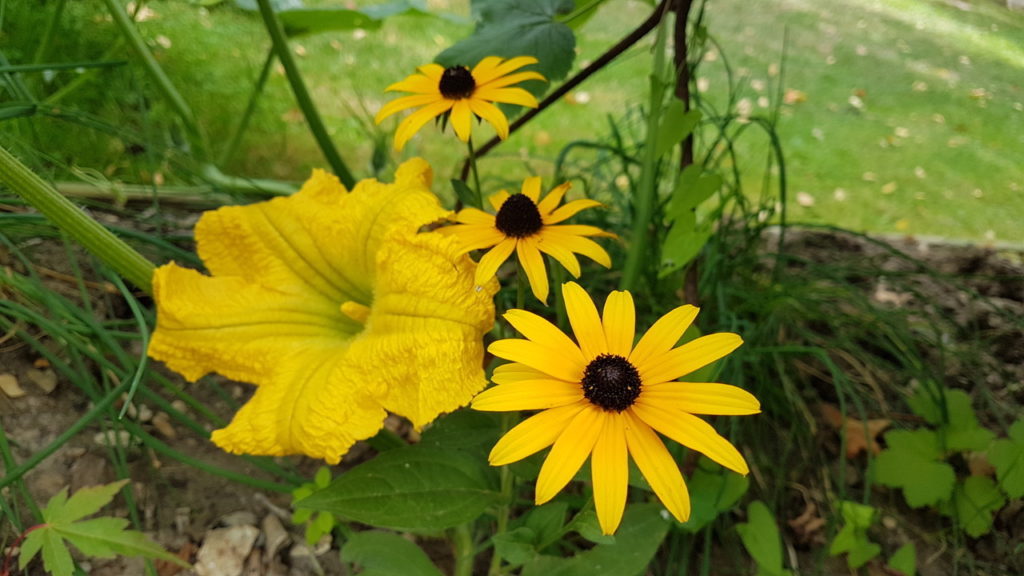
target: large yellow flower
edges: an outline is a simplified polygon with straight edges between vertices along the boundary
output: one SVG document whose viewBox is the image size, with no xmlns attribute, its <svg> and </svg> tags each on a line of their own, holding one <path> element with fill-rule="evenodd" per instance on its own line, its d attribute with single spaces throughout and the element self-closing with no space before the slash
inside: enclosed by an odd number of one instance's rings
<svg viewBox="0 0 1024 576">
<path fill-rule="evenodd" d="M 760 404 L 749 392 L 726 384 L 679 382 L 675 380 L 724 356 L 743 343 L 738 335 L 724 332 L 703 336 L 678 347 L 674 346 L 697 315 L 697 308 L 688 305 L 676 308 L 658 320 L 634 347 L 635 310 L 630 292 L 615 291 L 606 300 L 602 319 L 589 295 L 576 283 L 563 284 L 563 294 L 576 343 L 544 318 L 523 310 L 511 310 L 503 316 L 527 339 L 496 340 L 488 349 L 494 355 L 514 362 L 498 367 L 491 378 L 497 385 L 474 398 L 472 408 L 490 411 L 543 410 L 509 431 L 494 447 L 488 460 L 496 466 L 512 463 L 552 445 L 537 480 L 535 498 L 538 505 L 548 501 L 567 484 L 590 456 L 595 506 L 603 532 L 613 534 L 620 522 L 626 501 L 629 454 L 663 504 L 679 521 L 686 521 L 690 513 L 690 500 L 682 475 L 656 431 L 743 475 L 749 471 L 744 459 L 730 443 L 696 415 L 739 415 L 759 413 Z"/>
<path fill-rule="evenodd" d="M 489 202 L 497 214 L 493 215 L 474 208 L 462 209 L 456 216 L 458 225 L 440 228 L 439 232 L 458 237 L 467 251 L 494 247 L 481 258 L 476 274 L 477 282 L 481 284 L 493 277 L 502 263 L 515 251 L 529 280 L 533 293 L 540 301 L 545 302 L 549 291 L 546 268 L 541 253 L 550 254 L 575 277 L 580 276 L 580 266 L 575 253 L 585 255 L 607 268 L 611 265 L 610 255 L 600 246 L 586 236 L 615 237 L 594 226 L 578 225 L 556 225 L 583 210 L 600 205 L 597 201 L 586 199 L 575 200 L 558 207 L 571 184 L 562 183 L 540 200 L 541 180 L 538 176 L 524 180 L 521 193 L 512 195 L 503 190 L 489 197 Z"/>
<path fill-rule="evenodd" d="M 491 103 L 506 103 L 536 108 L 539 102 L 526 90 L 511 85 L 530 80 L 546 80 L 541 74 L 533 71 L 513 72 L 525 66 L 537 63 L 537 58 L 522 56 L 506 60 L 493 56 L 484 58 L 471 70 L 464 66 L 443 67 L 437 64 L 428 64 L 418 68 L 420 73 L 411 75 L 404 80 L 389 86 L 386 91 L 410 92 L 414 95 L 399 98 L 384 105 L 374 119 L 377 124 L 387 117 L 403 110 L 416 107 L 421 108 L 401 122 L 396 132 L 394 146 L 396 150 L 401 150 L 410 137 L 431 119 L 447 114 L 458 138 L 464 142 L 469 141 L 473 116 L 482 118 L 492 125 L 500 138 L 505 139 L 509 133 L 508 120 L 502 111 Z"/>
<path fill-rule="evenodd" d="M 487 383 L 482 370 L 482 336 L 493 325 L 495 282 L 476 289 L 474 264 L 452 239 L 434 233 L 416 234 L 420 227 L 447 215 L 429 189 L 432 170 L 423 159 L 411 159 L 398 169 L 394 185 L 364 179 L 350 193 L 332 176 L 318 170 L 297 194 L 243 207 L 226 207 L 204 214 L 195 228 L 199 252 L 211 276 L 170 264 L 158 269 L 153 279 L 158 318 L 148 353 L 193 381 L 212 371 L 258 387 L 228 426 L 213 433 L 213 442 L 230 452 L 269 455 L 304 454 L 336 464 L 354 442 L 379 432 L 387 411 L 406 417 L 417 427 L 465 404 Z"/>
</svg>

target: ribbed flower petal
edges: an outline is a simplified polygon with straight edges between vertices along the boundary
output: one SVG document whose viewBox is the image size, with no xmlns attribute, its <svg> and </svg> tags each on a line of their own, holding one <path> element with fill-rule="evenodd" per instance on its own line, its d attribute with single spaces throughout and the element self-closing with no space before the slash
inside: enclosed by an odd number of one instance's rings
<svg viewBox="0 0 1024 576">
<path fill-rule="evenodd" d="M 635 330 L 635 308 L 631 294 L 626 291 L 612 291 L 606 300 L 602 316 L 602 324 L 608 347 L 608 352 L 628 359 L 632 349 Z"/>
<path fill-rule="evenodd" d="M 545 224 L 555 224 L 563 221 L 573 216 L 579 212 L 586 209 L 602 206 L 602 203 L 589 199 L 580 199 L 568 203 L 560 207 L 544 219 Z"/>
<path fill-rule="evenodd" d="M 399 125 L 395 135 L 394 148 L 400 151 L 411 137 L 423 127 L 426 123 L 451 109 L 454 101 L 446 100 L 427 105 L 405 118 Z"/>
<path fill-rule="evenodd" d="M 458 100 L 453 103 L 450 118 L 450 122 L 458 138 L 463 142 L 467 142 L 471 135 L 473 113 L 467 100 Z"/>
<path fill-rule="evenodd" d="M 539 235 L 544 243 L 549 244 L 556 243 L 573 252 L 586 256 L 601 265 L 607 268 L 611 266 L 611 259 L 607 252 L 599 245 L 595 242 L 587 238 L 579 236 L 560 230 L 561 226 L 543 227 Z"/>
<path fill-rule="evenodd" d="M 676 411 L 645 402 L 642 396 L 631 408 L 635 415 L 652 428 L 685 446 L 702 453 L 723 466 L 744 475 L 750 471 L 740 452 L 727 440 L 717 433 L 711 425 L 697 417 L 680 411 Z"/>
<path fill-rule="evenodd" d="M 555 378 L 571 382 L 579 382 L 582 377 L 585 364 L 575 358 L 554 355 L 546 348 L 528 340 L 516 339 L 504 339 L 493 342 L 487 349 L 490 353 L 500 358 L 517 362 L 538 370 Z"/>
<path fill-rule="evenodd" d="M 541 410 L 577 403 L 584 400 L 581 385 L 549 378 L 542 380 L 533 380 L 495 386 L 479 394 L 473 399 L 472 406 L 475 410 L 492 411 Z"/>
<path fill-rule="evenodd" d="M 519 363 L 512 362 L 500 365 L 494 369 L 491 380 L 496 384 L 504 384 L 518 382 L 528 380 L 537 380 L 551 377 L 549 375 L 541 371 Z"/>
<path fill-rule="evenodd" d="M 742 344 L 742 339 L 738 335 L 730 333 L 715 333 L 698 338 L 679 347 L 657 356 L 653 356 L 641 363 L 633 362 L 640 374 L 642 381 L 652 384 L 671 381 L 697 370 L 725 356 L 737 348 Z"/>
<path fill-rule="evenodd" d="M 605 423 L 594 447 L 591 460 L 594 500 L 598 518 L 603 533 L 607 535 L 613 534 L 619 525 L 625 508 L 628 486 L 628 463 L 625 424 L 625 418 L 618 414 L 606 413 Z"/>
<path fill-rule="evenodd" d="M 519 239 L 516 245 L 517 256 L 528 279 L 534 296 L 540 301 L 546 303 L 549 290 L 546 268 L 543 258 L 537 247 L 537 240 L 532 237 Z"/>
<path fill-rule="evenodd" d="M 534 204 L 538 204 L 541 191 L 541 183 L 542 181 L 540 177 L 530 177 L 524 180 L 521 190 L 521 193 L 529 198 Z"/>
<path fill-rule="evenodd" d="M 414 74 L 401 81 L 390 85 L 384 90 L 388 92 L 392 91 L 409 92 L 422 95 L 431 95 L 435 101 L 440 97 L 439 85 L 437 80 L 434 80 L 422 74 Z"/>
<path fill-rule="evenodd" d="M 584 365 L 589 360 L 574 342 L 552 323 L 538 315 L 524 310 L 513 309 L 504 314 L 505 319 L 528 340 L 549 350 L 551 354 L 565 357 L 577 364 Z"/>
<path fill-rule="evenodd" d="M 653 385 L 645 384 L 643 388 L 644 401 L 665 407 L 673 407 L 692 414 L 715 415 L 747 415 L 760 413 L 760 403 L 751 393 L 736 386 L 716 383 L 667 382 Z"/>
<path fill-rule="evenodd" d="M 481 285 L 494 277 L 503 262 L 505 262 L 515 249 L 517 243 L 514 238 L 506 238 L 481 257 L 476 272 L 476 277 L 477 283 Z"/>
<path fill-rule="evenodd" d="M 498 103 L 514 104 L 530 108 L 537 108 L 539 104 L 535 97 L 524 89 L 518 88 L 486 88 L 479 88 L 474 92 L 474 97 Z"/>
<path fill-rule="evenodd" d="M 507 118 L 500 109 L 486 101 L 481 99 L 472 98 L 468 100 L 469 106 L 473 113 L 482 118 L 493 126 L 499 138 L 506 139 L 509 134 L 509 126 Z"/>
<path fill-rule="evenodd" d="M 689 304 L 675 308 L 663 316 L 652 325 L 639 341 L 628 359 L 635 366 L 641 366 L 648 363 L 650 359 L 664 354 L 674 347 L 696 317 L 699 309 Z"/>
<path fill-rule="evenodd" d="M 427 105 L 438 100 L 437 95 L 414 95 L 396 99 L 385 104 L 376 115 L 374 119 L 375 123 L 379 124 L 386 118 L 398 112 L 414 107 Z"/>
<path fill-rule="evenodd" d="M 495 222 L 495 216 L 475 208 L 469 207 L 459 211 L 455 218 L 457 222 L 465 224 L 494 226 Z"/>
<path fill-rule="evenodd" d="M 429 63 L 418 67 L 417 70 L 430 80 L 433 83 L 439 87 L 439 83 L 445 69 L 443 66 L 435 63 Z"/>
<path fill-rule="evenodd" d="M 625 430 L 628 449 L 638 468 L 662 503 L 678 521 L 684 522 L 689 519 L 691 507 L 688 491 L 678 466 L 656 433 L 645 423 L 628 410 L 622 413 L 627 419 Z"/>
<path fill-rule="evenodd" d="M 508 59 L 501 62 L 495 62 L 489 57 L 484 59 L 472 70 L 472 74 L 478 86 L 484 85 L 498 78 L 513 72 L 525 66 L 537 63 L 537 59 L 530 56 L 521 56 Z"/>
<path fill-rule="evenodd" d="M 488 457 L 489 463 L 494 466 L 499 466 L 515 462 L 527 457 L 553 444 L 562 433 L 565 428 L 585 407 L 584 403 L 570 405 L 546 410 L 535 415 L 522 422 L 507 433 L 495 444 Z"/>
<path fill-rule="evenodd" d="M 573 282 L 567 282 L 561 287 L 568 317 L 577 341 L 585 359 L 589 362 L 601 354 L 607 353 L 608 348 L 598 311 L 592 300 L 583 288 Z"/>
<path fill-rule="evenodd" d="M 440 228 L 435 231 L 440 234 L 456 237 L 461 246 L 461 250 L 465 253 L 472 251 L 491 247 L 496 245 L 504 240 L 505 236 L 498 231 L 492 226 L 470 225 L 465 226 L 449 226 Z"/>
<path fill-rule="evenodd" d="M 510 197 L 510 193 L 505 190 L 501 190 L 496 193 L 489 196 L 487 200 L 495 212 L 499 211 L 503 205 L 506 200 Z"/>
<path fill-rule="evenodd" d="M 580 263 L 572 251 L 556 243 L 550 243 L 538 242 L 538 249 L 542 252 L 550 255 L 564 267 L 574 278 L 578 278 L 581 273 Z"/>
<path fill-rule="evenodd" d="M 526 71 L 508 75 L 488 82 L 482 87 L 489 89 L 501 88 L 526 81 L 533 80 L 546 81 L 546 77 L 536 72 L 530 71 Z"/>
<path fill-rule="evenodd" d="M 571 187 L 571 183 L 567 182 L 555 187 L 537 204 L 538 210 L 543 217 L 549 214 L 556 209 L 562 200 L 565 194 Z M 546 217 L 544 222 L 547 223 Z"/>
<path fill-rule="evenodd" d="M 573 477 L 589 456 L 609 414 L 592 405 L 586 405 L 565 428 L 555 441 L 550 452 L 542 465 L 535 487 L 535 503 L 541 505 L 553 498 Z"/>
</svg>

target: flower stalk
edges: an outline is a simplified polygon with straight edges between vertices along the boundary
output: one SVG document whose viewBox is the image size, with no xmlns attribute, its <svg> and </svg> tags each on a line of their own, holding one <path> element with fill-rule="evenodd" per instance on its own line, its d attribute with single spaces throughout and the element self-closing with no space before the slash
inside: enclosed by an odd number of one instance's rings
<svg viewBox="0 0 1024 576">
<path fill-rule="evenodd" d="M 30 170 L 0 145 L 0 181 L 32 205 L 50 220 L 114 270 L 118 274 L 148 294 L 151 293 L 151 281 L 154 265 L 135 250 L 86 214 Z"/>
</svg>

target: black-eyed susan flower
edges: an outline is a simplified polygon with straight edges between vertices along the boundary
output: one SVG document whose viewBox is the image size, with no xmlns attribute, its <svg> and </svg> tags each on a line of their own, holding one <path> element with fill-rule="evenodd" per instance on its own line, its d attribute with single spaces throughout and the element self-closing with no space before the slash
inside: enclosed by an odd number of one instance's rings
<svg viewBox="0 0 1024 576">
<path fill-rule="evenodd" d="M 541 316 L 522 310 L 511 310 L 503 316 L 527 339 L 496 340 L 488 349 L 495 356 L 513 361 L 496 369 L 491 380 L 498 384 L 475 397 L 472 408 L 489 411 L 542 410 L 508 432 L 493 448 L 488 459 L 495 467 L 515 462 L 552 445 L 535 485 L 536 504 L 546 503 L 567 484 L 590 456 L 595 505 L 600 525 L 607 535 L 616 531 L 626 503 L 629 455 L 666 508 L 680 521 L 686 521 L 690 513 L 689 495 L 680 470 L 656 432 L 699 452 L 729 469 L 745 475 L 749 469 L 738 450 L 697 415 L 746 415 L 760 412 L 758 399 L 738 387 L 716 383 L 678 382 L 679 378 L 725 356 L 743 342 L 737 334 L 723 333 L 705 335 L 676 348 L 676 344 L 697 315 L 697 308 L 688 305 L 676 308 L 658 320 L 634 347 L 635 308 L 629 292 L 617 291 L 609 294 L 601 317 L 590 297 L 577 283 L 563 284 L 563 295 L 576 343 Z"/>
<path fill-rule="evenodd" d="M 496 213 L 492 214 L 473 208 L 466 208 L 458 212 L 455 218 L 457 225 L 441 228 L 437 232 L 457 237 L 467 251 L 490 248 L 480 259 L 476 274 L 476 281 L 482 284 L 494 276 L 500 266 L 515 252 L 527 276 L 533 293 L 540 301 L 545 302 L 549 291 L 546 268 L 541 253 L 549 254 L 575 277 L 580 276 L 580 263 L 574 254 L 582 254 L 607 268 L 612 264 L 609 254 L 588 236 L 615 237 L 595 226 L 558 224 L 581 211 L 602 204 L 590 199 L 578 199 L 559 206 L 571 183 L 562 183 L 540 200 L 541 180 L 538 176 L 525 179 L 520 193 L 510 194 L 504 190 L 488 197 L 489 203 Z"/>
<path fill-rule="evenodd" d="M 266 455 L 306 454 L 336 464 L 354 442 L 376 434 L 388 411 L 406 417 L 417 427 L 465 404 L 487 383 L 482 370 L 483 335 L 493 325 L 495 282 L 476 289 L 475 266 L 450 237 L 416 231 L 447 214 L 430 191 L 431 169 L 423 159 L 413 159 L 399 167 L 394 185 L 364 179 L 348 193 L 334 177 L 318 170 L 297 194 L 243 207 L 226 207 L 204 214 L 196 226 L 197 249 L 211 275 L 169 264 L 158 269 L 153 280 L 158 322 L 148 353 L 193 381 L 212 371 L 258 387 L 226 428 L 214 431 L 212 441 L 229 452 Z"/>
<path fill-rule="evenodd" d="M 410 92 L 414 95 L 401 97 L 384 105 L 374 119 L 377 124 L 389 116 L 406 109 L 420 108 L 400 123 L 395 136 L 394 146 L 396 150 L 401 150 L 410 137 L 431 119 L 447 115 L 458 138 L 464 142 L 469 142 L 473 117 L 484 119 L 493 126 L 500 138 L 505 139 L 509 133 L 508 117 L 492 103 L 504 103 L 536 108 L 538 103 L 535 97 L 525 90 L 513 85 L 529 80 L 546 80 L 540 73 L 532 71 L 515 71 L 537 62 L 536 58 L 525 56 L 508 59 L 492 56 L 483 59 L 471 70 L 465 66 L 443 67 L 435 63 L 418 67 L 419 72 L 389 86 L 386 91 Z"/>
</svg>

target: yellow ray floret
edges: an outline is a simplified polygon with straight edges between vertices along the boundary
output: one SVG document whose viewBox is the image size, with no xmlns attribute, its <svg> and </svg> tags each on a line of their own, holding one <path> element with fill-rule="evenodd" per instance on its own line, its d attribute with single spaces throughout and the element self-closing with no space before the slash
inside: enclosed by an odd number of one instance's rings
<svg viewBox="0 0 1024 576">
<path fill-rule="evenodd" d="M 431 167 L 419 158 L 401 165 L 393 185 L 365 179 L 348 193 L 334 177 L 317 170 L 298 194 L 242 207 L 226 207 L 203 215 L 196 227 L 198 250 L 211 275 L 169 264 L 155 271 L 154 286 L 158 317 L 148 353 L 192 381 L 212 372 L 258 386 L 255 393 L 225 428 L 213 432 L 213 441 L 229 452 L 269 455 L 303 454 L 337 463 L 355 441 L 375 435 L 388 411 L 405 417 L 418 427 L 465 404 L 484 385 L 482 335 L 492 327 L 494 283 L 478 288 L 474 265 L 451 238 L 432 233 L 417 234 L 420 227 L 446 215 L 430 191 Z"/>
<path fill-rule="evenodd" d="M 603 532 L 614 533 L 624 513 L 628 482 L 628 462 L 631 457 L 661 502 L 680 522 L 688 519 L 691 506 L 683 476 L 658 433 L 706 455 L 723 466 L 741 474 L 749 473 L 746 462 L 737 449 L 697 415 L 746 415 L 760 412 L 758 399 L 745 390 L 725 384 L 680 382 L 676 379 L 724 357 L 743 342 L 738 335 L 727 333 L 712 334 L 675 346 L 695 317 L 698 309 L 685 305 L 666 314 L 633 346 L 635 312 L 630 292 L 613 292 L 606 301 L 602 315 L 583 288 L 572 282 L 563 285 L 563 295 L 575 342 L 542 317 L 522 310 L 511 310 L 504 316 L 525 338 L 498 340 L 487 349 L 497 357 L 513 361 L 494 370 L 495 386 L 476 396 L 472 408 L 488 411 L 541 410 L 502 436 L 488 457 L 493 466 L 513 463 L 551 446 L 538 477 L 534 496 L 539 506 L 554 497 L 590 458 L 595 506 Z"/>
<path fill-rule="evenodd" d="M 394 148 L 400 151 L 409 139 L 431 119 L 447 116 L 458 138 L 464 142 L 470 141 L 473 117 L 487 121 L 502 139 L 508 138 L 509 128 L 507 117 L 494 103 L 513 104 L 533 108 L 539 106 L 535 97 L 525 90 L 513 85 L 530 80 L 546 80 L 541 74 L 533 71 L 515 71 L 538 62 L 535 58 L 524 56 L 508 59 L 491 56 L 483 59 L 471 70 L 464 66 L 443 67 L 437 64 L 427 64 L 418 68 L 419 72 L 389 86 L 386 90 L 413 93 L 384 104 L 374 119 L 378 125 L 386 118 L 398 112 L 412 108 L 419 108 L 400 123 L 395 136 Z"/>
</svg>

